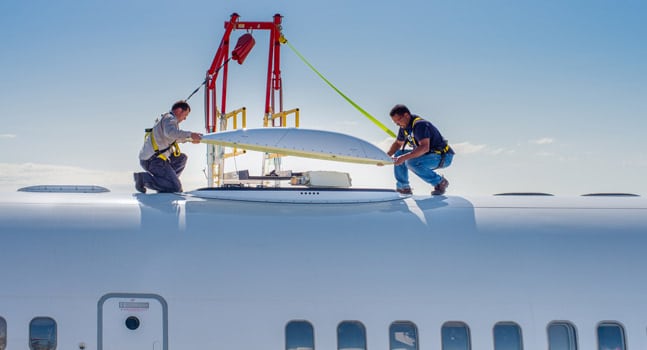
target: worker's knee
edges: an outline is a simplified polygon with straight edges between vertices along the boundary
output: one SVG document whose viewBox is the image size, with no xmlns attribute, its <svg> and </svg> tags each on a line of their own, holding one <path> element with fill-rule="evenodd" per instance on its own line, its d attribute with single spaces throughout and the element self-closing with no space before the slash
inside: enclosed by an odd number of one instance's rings
<svg viewBox="0 0 647 350">
<path fill-rule="evenodd" d="M 183 164 L 187 162 L 188 158 L 186 154 L 182 153 L 177 157 L 177 159 L 176 161 Z"/>
<path fill-rule="evenodd" d="M 168 192 L 181 192 L 183 191 L 182 186 L 179 180 L 174 182 L 173 182 L 171 186 L 170 187 L 170 191 Z"/>
<path fill-rule="evenodd" d="M 165 193 L 173 193 L 182 192 L 182 188 L 181 185 L 175 186 L 174 184 L 173 186 L 169 186 L 165 188 L 158 191 L 158 192 Z"/>
</svg>

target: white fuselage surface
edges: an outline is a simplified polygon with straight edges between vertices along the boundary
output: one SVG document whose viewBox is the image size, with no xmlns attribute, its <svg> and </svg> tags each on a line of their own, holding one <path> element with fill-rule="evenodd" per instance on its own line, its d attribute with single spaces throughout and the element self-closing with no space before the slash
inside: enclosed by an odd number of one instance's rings
<svg viewBox="0 0 647 350">
<path fill-rule="evenodd" d="M 415 197 L 368 203 L 299 204 L 208 199 L 176 194 L 49 193 L 14 192 L 0 198 L 0 350 L 4 331 L 5 349 L 87 349 L 120 350 L 255 349 L 488 350 L 626 349 L 647 349 L 647 201 L 639 197 L 547 197 L 543 196 L 443 197 Z"/>
</svg>

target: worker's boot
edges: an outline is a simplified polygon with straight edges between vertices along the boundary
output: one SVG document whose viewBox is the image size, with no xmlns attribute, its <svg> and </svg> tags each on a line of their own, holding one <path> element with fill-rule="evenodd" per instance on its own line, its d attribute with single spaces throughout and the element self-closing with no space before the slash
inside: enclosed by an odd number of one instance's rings
<svg viewBox="0 0 647 350">
<path fill-rule="evenodd" d="M 146 193 L 146 189 L 145 187 L 140 173 L 133 173 L 133 176 L 135 183 L 136 190 L 142 193 Z"/>
<path fill-rule="evenodd" d="M 434 187 L 434 191 L 432 191 L 431 195 L 442 195 L 445 193 L 446 189 L 449 185 L 449 184 L 448 180 L 443 177 L 442 176 L 441 182 L 440 182 Z"/>
<path fill-rule="evenodd" d="M 401 194 L 404 195 L 411 195 L 412 193 L 412 192 L 411 188 L 407 187 L 405 188 L 397 188 L 396 191 Z"/>
</svg>

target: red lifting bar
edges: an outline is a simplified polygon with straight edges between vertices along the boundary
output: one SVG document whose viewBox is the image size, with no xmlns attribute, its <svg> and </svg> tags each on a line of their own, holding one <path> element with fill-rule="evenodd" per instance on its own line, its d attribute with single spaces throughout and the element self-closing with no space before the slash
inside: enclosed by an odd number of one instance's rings
<svg viewBox="0 0 647 350">
<path fill-rule="evenodd" d="M 220 108 L 220 113 L 224 115 L 226 111 L 226 101 L 228 70 L 228 61 L 233 58 L 241 64 L 254 45 L 254 40 L 249 33 L 241 36 L 231 57 L 229 57 L 229 41 L 232 30 L 270 30 L 270 41 L 266 89 L 265 118 L 278 111 L 274 110 L 274 92 L 279 92 L 280 104 L 278 112 L 282 112 L 282 88 L 280 72 L 280 57 L 281 15 L 275 14 L 272 22 L 240 22 L 238 13 L 233 13 L 229 21 L 225 23 L 225 32 L 211 65 L 206 74 L 205 103 L 205 128 L 208 133 L 217 131 L 218 109 L 217 105 L 216 82 L 220 70 L 222 67 L 222 90 Z"/>
</svg>

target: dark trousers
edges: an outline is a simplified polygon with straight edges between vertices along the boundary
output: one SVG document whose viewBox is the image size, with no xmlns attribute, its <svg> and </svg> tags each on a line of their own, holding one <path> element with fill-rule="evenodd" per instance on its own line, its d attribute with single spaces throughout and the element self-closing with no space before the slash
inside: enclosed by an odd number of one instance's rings
<svg viewBox="0 0 647 350">
<path fill-rule="evenodd" d="M 161 192 L 182 192 L 183 190 L 179 177 L 184 169 L 187 161 L 187 156 L 182 153 L 179 157 L 170 156 L 167 161 L 154 156 L 147 160 L 140 160 L 141 167 L 148 172 L 139 173 L 145 187 Z"/>
</svg>

